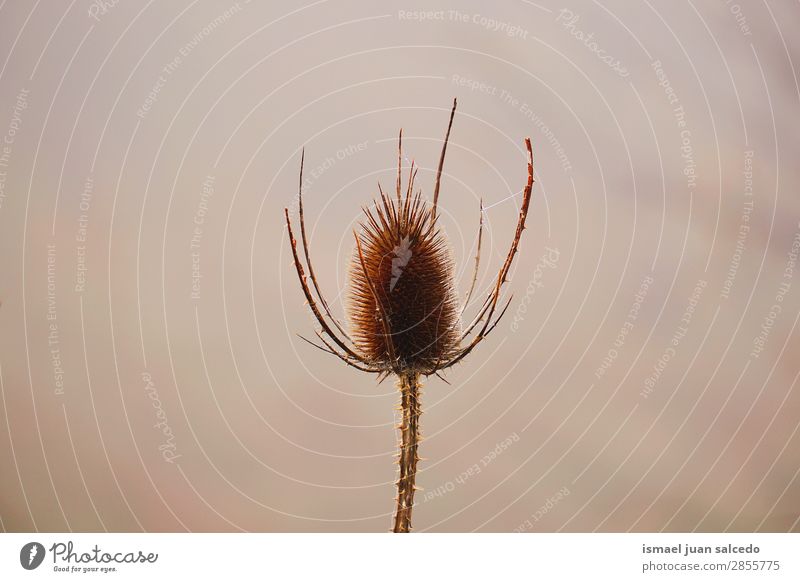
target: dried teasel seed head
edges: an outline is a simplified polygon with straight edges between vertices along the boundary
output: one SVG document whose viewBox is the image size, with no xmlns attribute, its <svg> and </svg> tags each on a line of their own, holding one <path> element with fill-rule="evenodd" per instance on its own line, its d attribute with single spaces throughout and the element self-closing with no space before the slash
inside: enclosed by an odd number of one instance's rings
<svg viewBox="0 0 800 582">
<path fill-rule="evenodd" d="M 420 192 L 411 195 L 415 173 L 412 165 L 407 192 L 404 198 L 391 199 L 383 193 L 372 209 L 364 209 L 365 217 L 356 234 L 356 247 L 350 269 L 349 312 L 353 341 L 366 360 L 388 372 L 429 374 L 435 371 L 440 363 L 449 359 L 458 347 L 461 334 L 459 305 L 454 282 L 454 263 L 448 240 L 440 228 L 433 210 L 422 200 Z"/>
<path fill-rule="evenodd" d="M 336 356 L 350 366 L 363 371 L 382 375 L 397 374 L 401 396 L 402 423 L 399 427 L 401 435 L 394 532 L 410 532 L 418 457 L 421 375 L 437 374 L 461 361 L 494 329 L 509 307 L 511 298 L 499 307 L 501 289 L 506 281 L 524 229 L 533 187 L 533 159 L 530 138 L 525 139 L 528 175 L 514 237 L 505 260 L 489 293 L 475 317 L 462 334 L 459 308 L 454 285 L 454 264 L 447 239 L 437 223 L 437 204 L 446 149 L 457 104 L 454 100 L 437 170 L 431 206 L 427 208 L 419 192 L 412 196 L 415 174 L 412 162 L 405 196 L 401 196 L 402 130 L 400 134 L 396 200 L 388 198 L 382 190 L 374 208 L 364 210 L 365 218 L 355 235 L 356 248 L 350 270 L 349 313 L 352 330 L 349 336 L 332 312 L 321 291 L 312 266 L 304 218 L 302 196 L 304 153 L 301 157 L 298 197 L 298 209 L 304 262 L 300 256 L 288 208 L 284 212 L 294 265 L 305 298 L 321 329 L 316 335 L 323 345 L 302 338 L 319 349 Z M 482 202 L 473 279 L 464 304 L 469 304 L 478 274 L 483 222 Z"/>
<path fill-rule="evenodd" d="M 402 133 L 398 149 L 398 170 L 396 199 L 387 197 L 380 188 L 380 198 L 371 209 L 365 209 L 365 219 L 355 234 L 356 248 L 350 272 L 349 309 L 351 332 L 350 336 L 333 314 L 321 291 L 312 267 L 303 213 L 302 192 L 304 155 L 301 157 L 300 184 L 298 192 L 300 231 L 304 261 L 300 256 L 288 208 L 284 211 L 294 264 L 303 293 L 313 314 L 322 329 L 315 333 L 322 344 L 300 337 L 317 348 L 336 356 L 350 366 L 362 371 L 384 375 L 393 373 L 415 385 L 420 375 L 438 374 L 461 361 L 492 332 L 508 309 L 511 298 L 501 304 L 500 296 L 518 249 L 530 204 L 533 184 L 533 159 L 530 138 L 525 139 L 528 175 L 511 246 L 495 281 L 477 313 L 462 333 L 459 307 L 454 286 L 454 266 L 447 239 L 437 223 L 437 204 L 446 149 L 457 104 L 454 100 L 437 170 L 431 205 L 427 207 L 419 192 L 413 195 L 415 172 L 412 162 L 405 196 L 401 195 Z M 478 273 L 483 223 L 482 205 L 472 283 L 464 303 L 470 303 Z"/>
</svg>

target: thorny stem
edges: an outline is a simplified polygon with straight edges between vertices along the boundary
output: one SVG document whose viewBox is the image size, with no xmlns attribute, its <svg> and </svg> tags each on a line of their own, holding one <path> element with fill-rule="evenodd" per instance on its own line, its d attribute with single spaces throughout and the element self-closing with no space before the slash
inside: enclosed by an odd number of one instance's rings
<svg viewBox="0 0 800 582">
<path fill-rule="evenodd" d="M 419 417 L 421 413 L 420 401 L 421 389 L 419 374 L 410 372 L 399 375 L 398 386 L 401 392 L 402 423 L 399 427 L 401 435 L 399 458 L 400 475 L 397 482 L 398 491 L 396 512 L 394 522 L 394 533 L 410 533 L 415 486 L 416 469 L 419 458 L 417 453 L 419 438 Z"/>
</svg>

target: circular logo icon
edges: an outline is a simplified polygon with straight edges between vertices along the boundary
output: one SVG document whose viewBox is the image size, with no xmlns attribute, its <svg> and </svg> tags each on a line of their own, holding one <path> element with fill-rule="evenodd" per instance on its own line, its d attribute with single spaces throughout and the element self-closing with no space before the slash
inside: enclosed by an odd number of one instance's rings
<svg viewBox="0 0 800 582">
<path fill-rule="evenodd" d="M 46 552 L 44 546 L 37 542 L 30 542 L 23 546 L 20 552 L 20 562 L 23 568 L 27 570 L 32 570 L 40 566 L 44 559 Z"/>
</svg>

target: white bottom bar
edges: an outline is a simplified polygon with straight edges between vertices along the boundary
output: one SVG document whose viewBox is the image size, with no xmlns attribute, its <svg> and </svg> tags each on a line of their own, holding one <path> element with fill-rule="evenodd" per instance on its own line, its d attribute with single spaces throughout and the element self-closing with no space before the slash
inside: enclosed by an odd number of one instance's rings
<svg viewBox="0 0 800 582">
<path fill-rule="evenodd" d="M 172 580 L 194 575 L 202 579 L 331 580 L 365 581 L 520 580 L 552 581 L 565 580 L 667 580 L 800 581 L 798 562 L 800 536 L 793 534 L 302 534 L 36 534 L 0 534 L 0 580 L 94 579 L 113 580 Z"/>
</svg>

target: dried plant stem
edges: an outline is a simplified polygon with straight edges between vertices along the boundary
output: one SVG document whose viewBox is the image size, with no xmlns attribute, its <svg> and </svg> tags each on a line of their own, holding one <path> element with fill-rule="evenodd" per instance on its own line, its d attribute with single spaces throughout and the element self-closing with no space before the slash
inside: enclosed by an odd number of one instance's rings
<svg viewBox="0 0 800 582">
<path fill-rule="evenodd" d="M 394 533 L 410 533 L 415 487 L 416 469 L 418 460 L 419 426 L 421 386 L 419 374 L 409 372 L 399 376 L 399 388 L 401 392 L 402 423 L 399 427 L 401 434 L 399 457 L 400 476 L 397 482 L 398 493 L 397 498 L 397 505 L 394 523 Z"/>
</svg>

